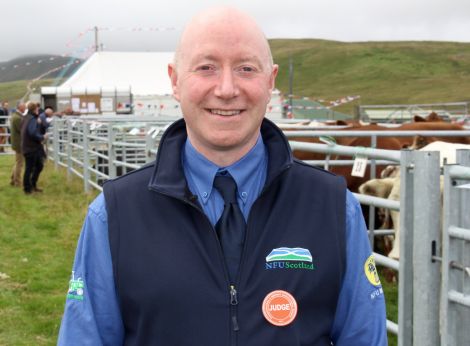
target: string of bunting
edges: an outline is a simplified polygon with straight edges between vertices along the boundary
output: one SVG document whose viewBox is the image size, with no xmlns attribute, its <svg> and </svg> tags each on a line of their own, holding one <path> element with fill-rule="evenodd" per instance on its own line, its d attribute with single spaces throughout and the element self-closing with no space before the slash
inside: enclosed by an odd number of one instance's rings
<svg viewBox="0 0 470 346">
<path fill-rule="evenodd" d="M 360 99 L 360 95 L 347 96 L 331 101 L 327 101 L 323 99 L 317 99 L 292 95 L 287 95 L 284 97 L 288 98 L 292 97 L 293 99 L 325 103 L 328 105 L 316 106 L 309 106 L 295 105 L 291 106 L 286 103 L 284 107 L 288 110 L 297 109 L 312 110 L 325 109 L 329 109 Z"/>
<path fill-rule="evenodd" d="M 141 32 L 160 32 L 176 30 L 176 27 L 119 27 L 115 28 L 111 27 L 99 27 L 98 30 L 101 31 L 105 31 L 114 32 L 118 31 Z M 83 54 L 87 53 L 95 49 L 95 45 L 88 45 L 87 47 L 81 48 L 71 51 L 66 52 L 58 55 L 61 57 L 72 57 Z M 94 31 L 96 29 L 93 27 L 89 27 L 75 36 L 64 45 L 68 48 L 71 48 L 77 44 L 79 40 L 80 40 L 89 33 Z M 54 56 L 49 58 L 36 60 L 27 61 L 23 63 L 14 65 L 10 68 L 17 69 L 23 67 L 30 66 L 36 64 L 40 64 L 53 61 L 58 58 Z M 4 71 L 9 67 L 5 66 L 0 67 L 0 71 Z"/>
<path fill-rule="evenodd" d="M 355 96 L 347 96 L 334 101 L 329 101 L 329 105 L 321 106 L 291 106 L 285 103 L 284 105 L 269 105 L 267 109 L 268 112 L 285 110 L 290 111 L 293 109 L 312 110 L 321 110 L 330 109 L 334 107 L 354 101 L 361 97 L 357 95 Z M 140 109 L 144 108 L 153 109 L 163 109 L 167 107 L 170 108 L 178 108 L 180 104 L 176 104 L 169 106 L 162 103 L 160 104 L 146 104 L 139 102 L 130 105 L 134 108 Z M 170 95 L 163 95 L 166 96 L 172 96 Z"/>
<path fill-rule="evenodd" d="M 111 31 L 109 32 L 116 31 L 125 31 L 138 32 L 142 32 L 149 31 L 147 32 L 164 31 L 172 31 L 178 29 L 175 27 L 119 27 L 115 28 L 109 27 L 101 27 L 97 29 L 100 31 Z M 91 28 L 92 31 L 95 28 Z"/>
<path fill-rule="evenodd" d="M 51 62 L 56 60 L 60 57 L 74 57 L 77 55 L 84 55 L 84 57 L 87 57 L 89 52 L 93 51 L 94 46 L 89 46 L 70 52 L 61 54 L 58 56 L 53 56 L 48 58 L 31 61 L 27 61 L 23 63 L 19 64 L 16 64 L 11 67 L 13 69 L 17 69 L 19 68 L 32 66 L 36 64 L 41 64 Z M 5 71 L 7 68 L 7 66 L 2 66 L 0 69 L 1 71 Z M 75 60 L 74 64 L 75 63 L 80 63 L 80 60 Z M 58 66 L 62 69 L 64 67 Z"/>
<path fill-rule="evenodd" d="M 94 28 L 90 27 L 81 32 L 73 38 L 66 43 L 65 46 L 68 47 L 72 47 L 75 43 L 75 42 L 80 40 L 88 33 L 94 30 L 92 29 Z"/>
<path fill-rule="evenodd" d="M 82 62 L 79 60 L 75 60 L 75 61 L 65 64 L 59 66 L 49 70 L 45 72 L 39 76 L 31 80 L 30 83 L 36 82 L 45 76 L 51 73 L 58 71 L 62 69 L 76 64 L 80 64 Z"/>
<path fill-rule="evenodd" d="M 106 31 L 113 32 L 117 31 L 140 32 L 156 32 L 171 31 L 176 30 L 176 27 L 98 27 L 97 30 L 100 31 Z M 81 39 L 87 34 L 95 31 L 95 27 L 89 27 L 81 32 L 73 38 L 66 43 L 66 47 L 72 47 L 75 43 Z"/>
</svg>

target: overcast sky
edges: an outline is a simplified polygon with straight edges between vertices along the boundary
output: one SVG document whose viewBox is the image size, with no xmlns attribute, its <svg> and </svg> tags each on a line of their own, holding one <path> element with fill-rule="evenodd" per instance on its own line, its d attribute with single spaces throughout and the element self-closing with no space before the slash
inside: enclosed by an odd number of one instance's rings
<svg viewBox="0 0 470 346">
<path fill-rule="evenodd" d="M 186 21 L 197 12 L 212 5 L 229 4 L 237 6 L 255 17 L 269 38 L 316 38 L 346 41 L 433 40 L 470 42 L 470 0 L 285 0 L 242 0 L 234 1 L 186 0 L 1 0 L 0 61 L 5 61 L 26 54 L 46 53 L 51 54 L 73 54 L 80 57 L 86 57 L 87 51 L 94 42 L 94 33 L 87 30 L 95 26 L 107 29 L 99 31 L 99 40 L 105 50 L 122 51 L 174 51 L 177 39 Z M 163 28 L 171 29 L 163 31 L 154 31 Z"/>
</svg>

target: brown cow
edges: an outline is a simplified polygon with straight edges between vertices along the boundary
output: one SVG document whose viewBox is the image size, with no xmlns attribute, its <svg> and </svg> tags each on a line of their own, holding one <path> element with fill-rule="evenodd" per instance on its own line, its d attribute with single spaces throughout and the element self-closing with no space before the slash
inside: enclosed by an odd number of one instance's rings
<svg viewBox="0 0 470 346">
<path fill-rule="evenodd" d="M 436 113 L 435 112 L 431 112 L 426 118 L 424 118 L 418 115 L 414 115 L 413 120 L 415 122 L 445 122 L 445 120 Z"/>
<path fill-rule="evenodd" d="M 418 148 L 435 141 L 440 141 L 452 143 L 470 144 L 470 137 L 466 136 L 458 137 L 446 137 L 439 136 L 427 137 L 408 136 L 404 137 L 377 137 L 377 148 L 392 150 L 399 150 L 403 148 Z M 392 130 L 396 131 L 462 131 L 466 129 L 460 125 L 442 122 L 420 121 L 422 122 L 406 123 Z M 348 187 L 351 191 L 356 192 L 359 185 L 365 182 L 367 178 L 351 177 L 351 167 L 332 166 L 331 171 L 337 174 L 342 175 L 347 179 Z M 370 137 L 336 137 L 336 144 L 341 145 L 360 147 L 370 147 Z M 363 125 L 356 123 L 345 128 L 333 130 L 336 132 L 349 131 L 390 131 L 391 129 L 387 127 L 375 124 Z M 325 160 L 324 154 L 298 150 L 294 150 L 294 156 L 301 160 Z M 319 139 L 315 137 L 293 137 L 288 140 L 315 143 L 321 143 Z M 349 159 L 349 157 L 332 155 L 331 159 Z M 379 176 L 385 166 L 377 166 L 377 175 Z M 367 169 L 365 177 L 369 176 L 369 169 Z"/>
</svg>

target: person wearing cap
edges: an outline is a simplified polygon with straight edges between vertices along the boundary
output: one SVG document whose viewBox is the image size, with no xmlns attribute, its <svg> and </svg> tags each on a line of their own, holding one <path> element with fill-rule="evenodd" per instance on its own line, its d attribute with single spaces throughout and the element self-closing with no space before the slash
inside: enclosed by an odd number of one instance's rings
<svg viewBox="0 0 470 346">
<path fill-rule="evenodd" d="M 184 118 L 172 124 L 163 135 L 155 162 L 104 184 L 104 190 L 90 206 L 78 243 L 58 341 L 58 345 L 137 345 L 148 344 L 171 345 L 387 345 L 384 296 L 375 266 L 359 204 L 345 186 L 344 179 L 294 159 L 287 140 L 277 126 L 264 117 L 278 70 L 272 59 L 268 41 L 253 19 L 235 8 L 219 7 L 209 9 L 194 17 L 183 31 L 173 61 L 168 67 L 174 97 L 180 102 Z"/>
</svg>

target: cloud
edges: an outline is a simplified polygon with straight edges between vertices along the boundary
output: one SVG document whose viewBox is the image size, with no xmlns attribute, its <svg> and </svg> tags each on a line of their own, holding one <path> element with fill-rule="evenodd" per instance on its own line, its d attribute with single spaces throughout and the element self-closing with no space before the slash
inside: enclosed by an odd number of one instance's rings
<svg viewBox="0 0 470 346">
<path fill-rule="evenodd" d="M 96 26 L 116 29 L 99 32 L 99 38 L 107 50 L 173 50 L 184 23 L 197 12 L 211 5 L 232 4 L 252 14 L 270 38 L 319 38 L 345 41 L 390 40 L 421 40 L 470 41 L 470 0 L 359 0 L 355 1 L 341 0 L 330 0 L 256 1 L 251 0 L 225 1 L 202 0 L 197 2 L 177 0 L 167 2 L 140 0 L 15 0 L 8 0 L 2 7 L 3 13 L 9 14 L 2 16 L 2 27 L 9 30 L 0 30 L 0 61 L 31 53 L 49 53 L 60 54 L 94 45 L 94 33 L 85 30 Z M 158 27 L 176 27 L 174 31 L 158 32 L 135 32 L 131 30 L 115 30 L 123 27 L 153 28 Z M 66 46 L 69 41 L 74 41 L 73 47 Z M 77 38 L 86 31 L 86 35 Z"/>
</svg>

